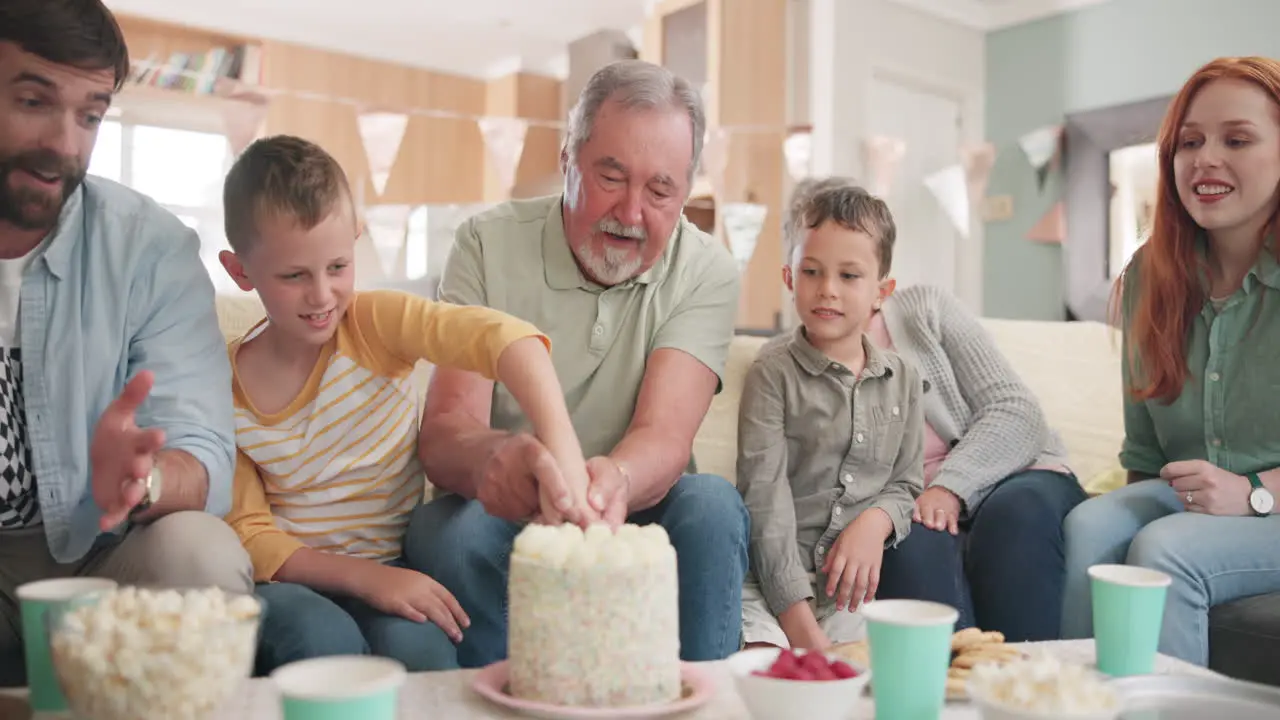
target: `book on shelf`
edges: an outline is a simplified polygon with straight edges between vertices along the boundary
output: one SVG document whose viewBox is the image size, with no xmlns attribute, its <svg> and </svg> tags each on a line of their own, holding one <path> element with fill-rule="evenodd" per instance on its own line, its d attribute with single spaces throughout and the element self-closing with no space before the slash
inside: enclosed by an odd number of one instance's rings
<svg viewBox="0 0 1280 720">
<path fill-rule="evenodd" d="M 263 48 L 253 44 L 242 44 L 230 48 L 218 47 L 199 53 L 173 52 L 164 60 L 156 52 L 134 63 L 127 83 L 131 85 L 158 88 L 194 94 L 221 94 L 227 85 L 256 87 L 261 85 L 263 77 Z"/>
</svg>

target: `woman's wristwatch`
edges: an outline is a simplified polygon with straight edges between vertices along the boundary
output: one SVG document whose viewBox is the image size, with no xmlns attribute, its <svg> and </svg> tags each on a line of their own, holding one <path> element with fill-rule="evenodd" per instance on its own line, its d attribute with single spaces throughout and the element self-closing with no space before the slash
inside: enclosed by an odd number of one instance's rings
<svg viewBox="0 0 1280 720">
<path fill-rule="evenodd" d="M 1274 495 L 1263 485 L 1257 473 L 1249 473 L 1245 475 L 1252 487 L 1249 496 L 1249 505 L 1254 514 L 1261 517 L 1270 515 L 1275 505 Z"/>
</svg>

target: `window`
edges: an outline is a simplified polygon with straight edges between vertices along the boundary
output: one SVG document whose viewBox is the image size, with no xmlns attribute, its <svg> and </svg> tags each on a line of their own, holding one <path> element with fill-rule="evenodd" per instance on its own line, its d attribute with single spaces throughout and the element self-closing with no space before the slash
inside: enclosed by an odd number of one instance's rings
<svg viewBox="0 0 1280 720">
<path fill-rule="evenodd" d="M 1112 279 L 1118 277 L 1133 254 L 1148 237 L 1158 189 L 1158 163 L 1157 146 L 1153 143 L 1125 147 L 1112 151 L 1109 155 L 1111 194 L 1110 208 L 1109 273 Z"/>
<path fill-rule="evenodd" d="M 201 256 L 217 291 L 221 293 L 237 293 L 241 292 L 226 274 L 217 257 L 219 252 L 228 247 L 223 227 L 221 196 L 223 179 L 233 160 L 226 138 L 223 134 L 160 127 L 109 119 L 101 125 L 88 173 L 119 182 L 151 197 L 196 231 L 201 240 Z"/>
</svg>

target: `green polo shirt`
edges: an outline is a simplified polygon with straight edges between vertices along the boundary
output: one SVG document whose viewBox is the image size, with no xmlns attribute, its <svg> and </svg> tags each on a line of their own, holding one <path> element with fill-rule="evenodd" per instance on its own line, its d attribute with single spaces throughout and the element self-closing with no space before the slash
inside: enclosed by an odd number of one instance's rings
<svg viewBox="0 0 1280 720">
<path fill-rule="evenodd" d="M 553 360 L 577 434 L 588 457 L 610 453 L 626 432 L 633 414 L 649 354 L 662 347 L 688 352 L 722 379 L 739 300 L 739 279 L 736 265 L 726 247 L 682 218 L 659 261 L 635 279 L 607 288 L 591 282 L 581 272 L 566 241 L 558 196 L 507 202 L 469 219 L 460 227 L 441 281 L 440 298 L 448 303 L 489 306 L 531 322 L 551 338 Z M 527 420 L 506 388 L 495 384 L 490 425 L 502 430 L 528 430 Z"/>
<path fill-rule="evenodd" d="M 1200 459 L 1233 473 L 1259 472 L 1280 466 L 1280 343 L 1280 269 L 1267 246 L 1237 292 L 1217 311 L 1208 300 L 1193 320 L 1187 344 L 1187 359 L 1190 375 L 1180 395 L 1169 405 L 1157 400 L 1135 402 L 1126 394 L 1124 413 L 1126 435 L 1119 458 L 1126 470 L 1154 476 L 1169 462 Z M 1128 362 L 1122 363 L 1125 389 L 1130 386 Z M 1141 282 L 1133 272 L 1132 283 Z"/>
</svg>

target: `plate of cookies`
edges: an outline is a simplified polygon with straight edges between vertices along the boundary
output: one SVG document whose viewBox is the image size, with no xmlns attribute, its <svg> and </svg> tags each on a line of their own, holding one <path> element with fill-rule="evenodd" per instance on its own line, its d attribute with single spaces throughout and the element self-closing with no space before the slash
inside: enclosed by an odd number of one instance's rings
<svg viewBox="0 0 1280 720">
<path fill-rule="evenodd" d="M 951 647 L 952 657 L 948 672 L 946 684 L 946 698 L 951 701 L 968 700 L 966 685 L 973 668 L 981 664 L 993 664 L 1000 665 L 1026 657 L 1024 652 L 1014 645 L 1007 644 L 1002 633 L 995 631 L 984 631 L 978 628 L 968 628 L 953 633 Z"/>
<path fill-rule="evenodd" d="M 951 657 L 946 684 L 946 697 L 948 701 L 968 701 L 966 685 L 973 668 L 980 664 L 991 663 L 1000 665 L 1026 657 L 1025 653 L 1015 645 L 1007 644 L 1002 633 L 995 631 L 984 631 L 978 628 L 969 628 L 954 632 L 951 643 Z M 826 652 L 864 667 L 870 667 L 870 648 L 866 640 L 835 644 Z"/>
</svg>

